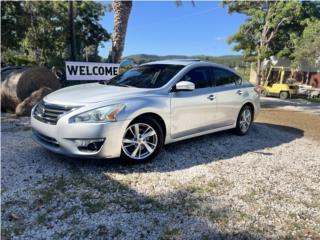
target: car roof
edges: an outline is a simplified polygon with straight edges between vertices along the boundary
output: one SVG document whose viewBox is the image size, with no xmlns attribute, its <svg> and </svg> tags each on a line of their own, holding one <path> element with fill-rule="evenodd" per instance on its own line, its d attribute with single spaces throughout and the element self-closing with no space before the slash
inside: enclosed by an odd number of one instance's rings
<svg viewBox="0 0 320 240">
<path fill-rule="evenodd" d="M 143 64 L 142 65 L 162 64 L 169 65 L 181 65 L 186 66 L 190 65 L 203 66 L 210 66 L 225 69 L 230 71 L 238 75 L 239 75 L 237 72 L 232 69 L 228 67 L 223 65 L 205 61 L 202 61 L 198 59 L 171 59 L 169 60 L 164 60 L 151 62 Z"/>
<path fill-rule="evenodd" d="M 202 61 L 198 59 L 171 59 L 167 60 L 164 60 L 149 62 L 141 65 L 163 64 L 168 65 L 181 65 L 185 66 L 190 65 L 209 65 L 218 67 L 223 68 L 229 69 L 229 68 L 223 65 L 210 62 L 204 61 Z"/>
<path fill-rule="evenodd" d="M 148 65 L 157 64 L 174 65 L 182 65 L 186 66 L 191 64 L 195 61 L 190 61 L 189 59 L 189 61 L 177 59 L 174 59 L 170 60 L 164 60 L 149 62 L 141 65 Z"/>
</svg>

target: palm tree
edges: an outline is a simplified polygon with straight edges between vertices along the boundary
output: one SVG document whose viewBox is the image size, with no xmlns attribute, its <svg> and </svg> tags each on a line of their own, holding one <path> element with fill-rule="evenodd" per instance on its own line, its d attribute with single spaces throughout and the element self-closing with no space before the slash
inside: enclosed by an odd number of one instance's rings
<svg viewBox="0 0 320 240">
<path fill-rule="evenodd" d="M 112 45 L 110 53 L 109 51 L 108 62 L 116 63 L 119 63 L 121 59 L 122 53 L 124 49 L 125 40 L 127 28 L 129 17 L 132 7 L 132 0 L 113 0 L 112 3 L 112 7 L 114 14 L 114 24 L 112 36 Z M 181 0 L 176 0 L 176 4 L 178 7 L 183 4 Z M 194 7 L 196 5 L 195 4 L 194 0 L 190 1 Z"/>
<path fill-rule="evenodd" d="M 124 49 L 125 40 L 127 28 L 128 21 L 132 6 L 132 0 L 126 1 L 117 0 L 113 0 L 112 5 L 112 6 L 114 13 L 114 24 L 112 36 L 112 47 L 110 52 L 109 53 L 108 61 L 111 62 L 115 63 L 119 63 Z"/>
</svg>

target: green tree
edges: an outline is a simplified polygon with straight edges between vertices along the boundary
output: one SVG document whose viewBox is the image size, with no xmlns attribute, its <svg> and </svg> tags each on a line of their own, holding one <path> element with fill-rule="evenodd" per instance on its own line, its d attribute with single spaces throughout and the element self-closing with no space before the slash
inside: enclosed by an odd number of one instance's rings
<svg viewBox="0 0 320 240">
<path fill-rule="evenodd" d="M 24 27 L 26 23 L 25 20 L 23 7 L 21 2 L 17 1 L 18 2 L 10 1 L 2 1 L 1 4 L 1 50 L 2 52 L 8 49 L 14 50 L 19 48 L 21 40 L 24 38 L 25 34 Z"/>
<path fill-rule="evenodd" d="M 299 66 L 300 65 L 307 64 L 313 66 L 317 64 L 320 64 L 320 20 L 313 19 L 309 19 L 305 22 L 306 26 L 303 32 L 302 37 L 295 42 L 295 50 L 293 54 L 295 62 L 295 65 Z"/>
<path fill-rule="evenodd" d="M 51 65 L 62 65 L 64 60 L 69 59 L 70 55 L 70 44 L 68 15 L 69 3 L 66 1 L 25 1 L 23 2 L 6 2 L 2 3 L 1 10 L 5 10 L 1 16 L 2 23 L 8 25 L 10 31 L 5 29 L 2 24 L 2 40 L 6 38 L 1 44 L 2 55 L 10 52 L 14 49 L 23 55 L 34 61 L 38 64 Z M 95 47 L 96 51 L 90 51 L 90 59 L 99 59 L 97 48 L 103 41 L 107 41 L 111 38 L 107 31 L 103 28 L 99 22 L 104 14 L 106 6 L 101 3 L 90 1 L 74 1 L 75 15 L 74 21 L 75 25 L 77 46 L 77 56 L 78 60 L 85 60 L 83 53 L 84 49 L 90 46 L 90 50 Z M 17 18 L 20 22 L 15 22 Z M 4 3 L 8 5 L 3 6 Z"/>
<path fill-rule="evenodd" d="M 90 59 L 98 61 L 100 58 L 98 55 L 98 46 L 104 42 L 109 40 L 110 36 L 108 32 L 104 29 L 100 23 L 101 18 L 107 10 L 107 6 L 100 3 L 95 2 L 91 1 L 75 1 L 75 23 L 76 37 L 77 55 L 80 60 L 85 60 L 85 57 L 81 57 L 83 52 L 86 47 L 91 49 L 95 48 L 95 51 L 90 51 Z"/>
<path fill-rule="evenodd" d="M 276 42 L 276 49 L 271 48 L 280 34 L 286 27 L 294 25 L 297 18 L 301 17 L 302 9 L 301 4 L 297 1 L 271 1 L 268 0 L 264 1 L 258 1 L 254 2 L 242 1 L 234 1 L 230 2 L 226 1 L 223 4 L 228 6 L 229 13 L 235 12 L 245 14 L 247 18 L 244 24 L 241 25 L 237 33 L 228 38 L 228 43 L 235 43 L 233 48 L 238 51 L 242 50 L 244 55 L 249 59 L 257 62 L 257 73 L 258 83 L 260 83 L 262 74 L 261 69 L 261 64 L 262 60 L 271 56 L 285 48 L 287 42 Z"/>
</svg>

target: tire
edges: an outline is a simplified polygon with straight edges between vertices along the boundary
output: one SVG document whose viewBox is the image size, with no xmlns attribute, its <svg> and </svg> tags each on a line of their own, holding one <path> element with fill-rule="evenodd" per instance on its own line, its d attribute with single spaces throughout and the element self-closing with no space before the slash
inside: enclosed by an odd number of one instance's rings
<svg viewBox="0 0 320 240">
<path fill-rule="evenodd" d="M 280 91 L 279 98 L 284 100 L 287 99 L 288 99 L 289 95 L 289 93 L 285 91 L 281 92 Z"/>
<path fill-rule="evenodd" d="M 237 125 L 236 123 L 235 133 L 238 135 L 242 135 L 240 136 L 247 134 L 252 124 L 253 118 L 253 110 L 251 106 L 247 105 L 245 105 L 241 109 L 237 119 Z"/>
<path fill-rule="evenodd" d="M 265 90 L 261 90 L 261 94 L 259 94 L 263 97 L 267 97 L 267 91 Z"/>
<path fill-rule="evenodd" d="M 163 131 L 160 125 L 152 118 L 146 117 L 142 117 L 144 118 L 139 118 L 130 123 L 125 132 L 123 138 L 121 154 L 121 158 L 128 163 L 144 163 L 150 161 L 157 156 L 160 150 L 162 149 L 164 141 L 164 136 Z M 143 135 L 147 135 L 144 138 Z M 137 137 L 137 132 L 139 133 Z"/>
</svg>

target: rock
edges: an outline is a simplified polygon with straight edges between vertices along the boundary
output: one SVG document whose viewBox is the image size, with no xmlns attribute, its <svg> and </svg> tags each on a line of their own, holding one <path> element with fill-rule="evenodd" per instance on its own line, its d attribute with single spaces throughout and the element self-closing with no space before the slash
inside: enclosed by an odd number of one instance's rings
<svg viewBox="0 0 320 240">
<path fill-rule="evenodd" d="M 4 111 L 14 111 L 19 103 L 23 102 L 27 98 L 34 92 L 38 90 L 43 87 L 46 87 L 52 89 L 52 91 L 58 89 L 60 85 L 59 81 L 53 73 L 46 68 L 42 67 L 30 67 L 14 70 L 11 73 L 4 75 L 1 84 L 1 94 L 2 104 L 1 109 Z"/>
<path fill-rule="evenodd" d="M 47 87 L 43 87 L 38 90 L 33 92 L 30 97 L 26 98 L 25 100 L 18 104 L 18 105 L 15 110 L 16 115 L 19 116 L 23 116 L 30 115 L 32 109 L 43 97 L 52 92 L 52 89 Z"/>
</svg>

